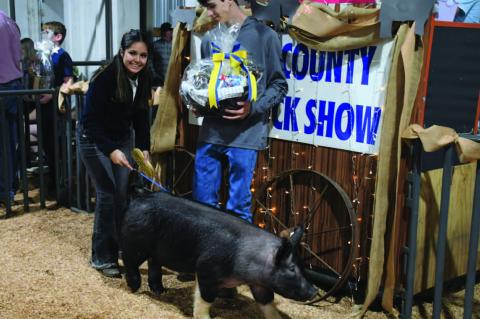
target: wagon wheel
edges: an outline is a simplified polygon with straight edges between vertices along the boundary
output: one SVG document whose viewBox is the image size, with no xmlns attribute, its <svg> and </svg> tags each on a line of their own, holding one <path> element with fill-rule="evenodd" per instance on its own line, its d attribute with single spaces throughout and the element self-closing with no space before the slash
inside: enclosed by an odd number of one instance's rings
<svg viewBox="0 0 480 319">
<path fill-rule="evenodd" d="M 194 154 L 179 146 L 177 146 L 173 149 L 165 154 L 167 169 L 165 187 L 178 197 L 191 197 L 192 191 L 192 182 L 194 167 Z"/>
<path fill-rule="evenodd" d="M 349 277 L 356 257 L 356 249 L 358 245 L 357 224 L 356 216 L 353 210 L 352 203 L 345 191 L 335 182 L 326 176 L 314 171 L 298 169 L 286 171 L 266 182 L 260 189 L 256 196 L 254 205 L 255 221 L 258 225 L 276 234 L 300 224 L 304 224 L 305 230 L 300 247 L 300 255 L 304 262 L 307 279 L 321 289 L 317 292 L 317 297 L 306 303 L 311 304 L 324 299 L 331 295 L 345 283 Z"/>
</svg>

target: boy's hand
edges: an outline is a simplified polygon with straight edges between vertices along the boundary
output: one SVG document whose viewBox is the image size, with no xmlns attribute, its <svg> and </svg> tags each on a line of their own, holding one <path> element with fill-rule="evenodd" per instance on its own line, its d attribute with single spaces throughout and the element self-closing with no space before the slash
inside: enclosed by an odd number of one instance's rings
<svg viewBox="0 0 480 319">
<path fill-rule="evenodd" d="M 42 104 L 45 104 L 49 102 L 53 99 L 53 95 L 51 94 L 41 94 L 39 102 Z"/>
<path fill-rule="evenodd" d="M 237 105 L 241 105 L 242 107 L 236 110 L 232 109 L 225 109 L 225 115 L 223 115 L 224 120 L 225 119 L 234 120 L 241 120 L 247 117 L 250 113 L 251 105 L 249 101 L 244 101 L 240 102 L 237 102 Z"/>
<path fill-rule="evenodd" d="M 191 110 L 193 114 L 196 118 L 200 117 L 200 115 L 197 108 L 195 107 L 193 107 L 189 110 Z"/>
</svg>

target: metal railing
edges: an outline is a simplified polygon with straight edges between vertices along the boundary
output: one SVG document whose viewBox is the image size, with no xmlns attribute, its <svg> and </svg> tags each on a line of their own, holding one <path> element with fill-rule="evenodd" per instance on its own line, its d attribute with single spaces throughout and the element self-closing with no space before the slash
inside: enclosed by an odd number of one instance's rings
<svg viewBox="0 0 480 319">
<path fill-rule="evenodd" d="M 84 103 L 84 94 L 75 94 L 65 99 L 65 112 L 61 113 L 57 111 L 53 111 L 54 141 L 45 141 L 43 134 L 42 107 L 40 100 L 40 94 L 53 94 L 53 110 L 58 110 L 58 98 L 59 90 L 58 89 L 16 90 L 0 90 L 0 122 L 5 124 L 5 108 L 2 101 L 5 96 L 18 96 L 17 120 L 19 141 L 18 146 L 18 156 L 20 165 L 18 169 L 21 185 L 19 192 L 23 193 L 23 208 L 26 213 L 30 210 L 28 170 L 35 168 L 37 172 L 35 179 L 38 184 L 40 208 L 45 208 L 47 195 L 46 178 L 46 162 L 44 157 L 45 143 L 54 143 L 54 154 L 55 162 L 54 167 L 48 167 L 50 171 L 55 169 L 56 174 L 49 174 L 55 177 L 55 194 L 54 199 L 58 205 L 67 207 L 76 212 L 93 212 L 94 208 L 93 202 L 94 194 L 91 181 L 80 158 L 80 152 L 77 140 L 77 130 L 78 122 L 74 115 L 80 116 Z M 26 96 L 34 96 L 34 101 L 36 113 L 37 135 L 37 154 L 38 160 L 35 164 L 31 162 L 30 146 L 31 144 L 29 130 L 30 126 L 26 104 L 22 98 Z M 3 154 L 8 154 L 9 132 L 3 124 L 0 133 L 0 139 Z M 10 166 L 9 159 L 6 155 L 3 170 L 8 173 L 4 175 L 4 185 L 8 185 L 9 174 L 17 174 L 8 170 Z M 6 202 L 6 217 L 10 217 L 12 213 L 12 203 L 9 197 Z M 149 119 L 152 124 L 154 117 L 154 108 L 149 108 Z M 76 65 L 85 64 L 93 65 L 104 62 L 76 62 Z M 76 105 L 76 109 L 72 109 L 72 105 Z"/>
<path fill-rule="evenodd" d="M 35 108 L 38 118 L 41 118 L 42 110 L 38 97 L 39 94 L 54 94 L 56 90 L 50 89 L 45 89 L 41 90 L 24 90 L 0 91 L 0 123 L 6 123 L 6 106 L 3 97 L 12 95 L 17 96 L 17 106 L 22 106 L 17 108 L 17 119 L 19 135 L 20 165 L 20 176 L 22 183 L 24 210 L 29 212 L 28 186 L 26 168 L 26 144 L 21 142 L 26 140 L 25 135 L 25 126 L 21 124 L 25 123 L 23 103 L 18 103 L 20 96 L 32 95 L 36 94 Z M 10 132 L 6 129 L 6 125 L 2 125 L 1 143 L 3 148 L 2 152 L 4 158 L 3 162 L 4 178 L 3 182 L 7 195 L 10 190 L 9 181 L 12 174 L 16 174 L 9 169 L 14 164 L 10 162 L 10 158 L 7 151 L 9 147 L 10 136 Z M 40 204 L 43 209 L 45 206 L 45 200 L 44 163 L 43 157 L 39 156 L 39 161 L 40 199 Z M 38 131 L 38 146 L 39 150 L 43 150 L 43 143 L 42 124 L 40 120 Z M 6 196 L 6 216 L 8 217 L 11 213 L 11 205 L 10 196 Z"/>
<path fill-rule="evenodd" d="M 90 181 L 86 175 L 83 165 L 80 160 L 78 147 L 75 137 L 76 125 L 77 121 L 73 117 L 71 98 L 65 98 L 65 113 L 53 112 L 53 141 L 45 141 L 42 116 L 43 108 L 39 98 L 41 94 L 53 94 L 53 109 L 58 110 L 57 98 L 59 89 L 36 89 L 32 90 L 16 90 L 0 91 L 0 122 L 5 123 L 6 119 L 3 97 L 13 95 L 18 97 L 17 118 L 19 142 L 18 147 L 18 155 L 20 166 L 18 170 L 20 179 L 20 190 L 23 194 L 23 207 L 25 212 L 30 211 L 28 169 L 35 168 L 38 185 L 41 208 L 45 208 L 47 191 L 46 182 L 45 143 L 54 143 L 54 167 L 49 167 L 50 177 L 55 176 L 55 199 L 57 203 L 77 211 L 92 211 L 90 185 Z M 31 155 L 29 130 L 30 124 L 26 104 L 21 98 L 27 96 L 35 96 L 34 101 L 36 114 L 37 136 L 37 163 L 32 163 L 29 159 Z M 3 149 L 2 153 L 7 154 L 10 136 L 8 130 L 2 124 L 1 143 Z M 17 174 L 8 169 L 11 165 L 9 156 L 5 156 L 3 171 L 7 172 L 4 176 L 4 185 L 8 185 L 9 174 Z M 71 97 L 76 100 L 77 107 L 76 112 L 80 114 L 83 103 L 83 95 L 75 95 Z M 6 201 L 6 217 L 12 216 L 12 203 L 8 197 Z"/>
<path fill-rule="evenodd" d="M 422 146 L 420 140 L 415 140 L 412 149 L 413 166 L 411 172 L 408 177 L 410 184 L 410 193 L 407 202 L 410 212 L 406 253 L 407 259 L 405 291 L 402 302 L 401 313 L 401 318 L 411 318 L 413 303 L 415 272 L 416 270 L 415 265 L 417 249 L 417 243 L 418 213 L 420 197 L 421 167 L 421 160 Z M 450 194 L 452 179 L 454 156 L 454 144 L 450 144 L 444 147 L 442 183 L 438 235 L 436 246 L 435 281 L 432 318 L 440 318 L 442 307 L 442 299 L 444 279 L 445 259 L 445 251 L 447 240 L 447 230 L 449 210 Z M 472 213 L 465 286 L 464 309 L 464 319 L 472 318 L 473 300 L 473 295 L 476 278 L 476 263 L 478 252 L 478 248 L 480 228 L 480 163 L 477 161 Z M 465 135 L 463 136 L 473 140 L 477 139 L 474 135 Z"/>
<path fill-rule="evenodd" d="M 4 102 L 5 96 L 17 96 L 18 158 L 20 166 L 16 173 L 7 168 L 11 167 L 10 159 L 7 155 L 1 169 L 5 171 L 3 183 L 9 185 L 8 181 L 10 177 L 18 172 L 21 186 L 19 191 L 23 193 L 23 208 L 26 213 L 30 210 L 30 201 L 28 197 L 29 185 L 27 169 L 37 168 L 37 172 L 40 208 L 45 208 L 47 191 L 46 184 L 46 166 L 44 154 L 45 143 L 54 143 L 54 167 L 49 167 L 50 171 L 54 170 L 56 174 L 49 174 L 55 176 L 55 199 L 58 204 L 69 207 L 73 210 L 93 212 L 90 181 L 86 175 L 84 166 L 81 162 L 76 137 L 76 130 L 77 122 L 72 109 L 72 99 L 76 108 L 75 113 L 79 116 L 84 103 L 84 98 L 83 94 L 77 94 L 65 99 L 65 114 L 58 113 L 58 89 L 6 90 L 0 90 L 0 123 L 6 123 L 6 116 Z M 53 94 L 53 137 L 53 141 L 45 141 L 42 118 L 43 106 L 40 102 L 41 94 Z M 37 154 L 38 161 L 34 164 L 31 160 L 31 149 L 29 111 L 25 97 L 32 97 L 36 114 L 37 136 Z M 2 125 L 0 132 L 2 154 L 7 154 L 10 136 L 6 126 Z M 108 61 L 74 61 L 73 66 L 103 66 Z M 6 218 L 12 215 L 12 203 L 8 195 L 5 203 L 6 209 Z"/>
</svg>

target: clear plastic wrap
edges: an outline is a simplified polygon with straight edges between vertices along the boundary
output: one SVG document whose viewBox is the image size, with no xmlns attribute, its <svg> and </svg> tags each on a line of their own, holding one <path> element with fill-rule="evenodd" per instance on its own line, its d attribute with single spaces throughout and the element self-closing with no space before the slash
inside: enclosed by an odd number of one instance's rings
<svg viewBox="0 0 480 319">
<path fill-rule="evenodd" d="M 209 32 L 208 36 L 211 42 L 212 50 L 212 57 L 207 59 L 203 59 L 189 65 L 185 70 L 180 88 L 180 94 L 183 102 L 188 109 L 195 108 L 198 115 L 207 116 L 216 116 L 224 114 L 225 109 L 238 109 L 240 106 L 236 103 L 240 101 L 253 100 L 256 98 L 256 83 L 261 75 L 261 70 L 248 59 L 248 53 L 244 51 L 240 50 L 240 46 L 236 41 L 240 28 L 240 24 L 235 24 L 228 27 L 224 24 L 220 24 Z M 212 76 L 216 77 L 211 81 Z"/>
<path fill-rule="evenodd" d="M 33 67 L 34 69 L 34 88 L 39 89 L 45 89 L 53 87 L 54 81 L 54 76 L 53 67 L 51 59 L 51 55 L 54 48 L 54 44 L 49 38 L 49 34 L 45 34 L 42 40 L 35 43 L 35 48 L 37 52 L 37 58 L 35 63 Z"/>
</svg>

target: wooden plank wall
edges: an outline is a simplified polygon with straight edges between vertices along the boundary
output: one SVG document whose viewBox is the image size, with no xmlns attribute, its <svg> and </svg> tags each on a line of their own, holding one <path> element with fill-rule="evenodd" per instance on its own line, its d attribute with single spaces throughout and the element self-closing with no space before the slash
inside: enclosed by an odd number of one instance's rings
<svg viewBox="0 0 480 319">
<path fill-rule="evenodd" d="M 445 260 L 445 279 L 451 279 L 465 274 L 467 267 L 469 240 L 476 167 L 476 163 L 455 166 L 452 177 L 447 233 L 447 240 Z M 419 221 L 417 235 L 418 240 L 416 266 L 416 274 L 414 292 L 420 292 L 434 286 L 435 280 L 436 247 L 439 222 L 439 214 L 441 195 L 443 168 L 424 172 L 421 181 L 421 197 L 419 209 Z M 480 265 L 480 259 L 477 259 L 477 270 Z"/>
</svg>

